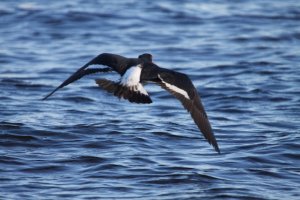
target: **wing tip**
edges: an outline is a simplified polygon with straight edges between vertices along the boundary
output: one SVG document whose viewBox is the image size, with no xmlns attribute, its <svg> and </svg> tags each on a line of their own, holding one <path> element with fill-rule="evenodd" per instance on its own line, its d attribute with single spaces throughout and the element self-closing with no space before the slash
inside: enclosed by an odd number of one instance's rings
<svg viewBox="0 0 300 200">
<path fill-rule="evenodd" d="M 221 152 L 218 146 L 217 142 L 213 144 L 212 145 L 217 153 L 220 154 L 221 154 Z"/>
<path fill-rule="evenodd" d="M 60 86 L 56 88 L 51 92 L 47 95 L 41 99 L 42 101 L 46 100 L 56 92 L 57 90 L 61 88 Z"/>
<path fill-rule="evenodd" d="M 218 154 L 221 154 L 221 152 L 216 139 L 213 132 L 209 132 L 211 133 L 208 135 L 212 136 L 210 138 L 206 138 L 205 136 L 205 138 L 208 142 L 214 149 Z"/>
</svg>

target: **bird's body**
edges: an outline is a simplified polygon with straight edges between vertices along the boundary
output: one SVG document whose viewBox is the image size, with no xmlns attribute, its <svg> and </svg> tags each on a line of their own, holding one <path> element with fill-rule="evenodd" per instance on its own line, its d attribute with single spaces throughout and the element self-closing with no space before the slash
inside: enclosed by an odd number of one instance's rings
<svg viewBox="0 0 300 200">
<path fill-rule="evenodd" d="M 169 92 L 179 100 L 180 100 L 185 109 L 191 114 L 191 116 L 198 127 L 210 144 L 214 146 L 215 150 L 220 153 L 219 148 L 206 113 L 202 104 L 198 93 L 192 82 L 187 75 L 179 72 L 157 66 L 156 64 L 152 62 L 152 56 L 149 54 L 143 54 L 136 58 L 128 58 L 115 54 L 103 53 L 93 59 L 78 70 L 52 92 L 43 99 L 46 99 L 59 89 L 81 78 L 86 75 L 101 72 L 115 71 L 121 75 L 120 81 L 116 82 L 105 79 L 97 79 L 96 82 L 99 86 L 99 87 L 116 96 L 127 100 L 133 103 L 152 103 L 150 96 L 144 88 L 142 83 L 149 82 L 156 83 Z M 94 64 L 108 66 L 108 68 L 87 68 L 91 65 L 96 65 Z"/>
</svg>

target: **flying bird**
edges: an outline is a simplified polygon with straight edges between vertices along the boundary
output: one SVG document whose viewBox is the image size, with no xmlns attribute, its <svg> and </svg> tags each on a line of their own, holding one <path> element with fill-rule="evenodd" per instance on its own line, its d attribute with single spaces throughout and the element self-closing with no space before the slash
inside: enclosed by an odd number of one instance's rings
<svg viewBox="0 0 300 200">
<path fill-rule="evenodd" d="M 99 87 L 119 98 L 125 99 L 133 103 L 138 103 L 147 104 L 152 103 L 152 100 L 143 86 L 143 83 L 150 82 L 157 84 L 170 93 L 180 101 L 185 109 L 189 112 L 192 118 L 205 138 L 214 148 L 219 154 L 220 152 L 217 141 L 212 130 L 210 123 L 197 91 L 189 77 L 185 74 L 157 66 L 156 64 L 152 62 L 152 55 L 147 53 L 138 56 L 138 58 L 127 58 L 119 55 L 107 53 L 102 53 L 94 58 L 79 69 L 50 93 L 42 99 L 45 100 L 48 98 L 59 89 L 64 87 L 83 77 L 83 76 L 100 72 L 109 72 L 114 71 L 120 74 L 120 81 L 117 82 L 105 79 L 97 79 L 95 80 Z M 97 65 L 108 66 L 101 68 L 87 68 L 91 65 Z"/>
</svg>

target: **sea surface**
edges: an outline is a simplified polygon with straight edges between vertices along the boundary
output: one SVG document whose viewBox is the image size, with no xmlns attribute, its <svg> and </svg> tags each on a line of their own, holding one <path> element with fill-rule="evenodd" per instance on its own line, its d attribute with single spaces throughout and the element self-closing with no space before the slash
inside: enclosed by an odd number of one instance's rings
<svg viewBox="0 0 300 200">
<path fill-rule="evenodd" d="M 146 200 L 201 199 L 300 200 L 300 2 L 296 0 L 247 0 L 243 1 L 215 0 L 210 1 L 198 0 L 177 1 L 167 0 L 154 1 L 124 0 L 90 0 L 49 1 L 43 0 L 1 0 L 0 5 L 0 199 L 141 199 Z M 199 92 L 221 149 L 221 154 L 216 153 L 203 137 L 189 115 L 175 98 L 158 86 L 151 84 L 145 86 L 154 101 L 151 105 L 132 104 L 124 100 L 120 100 L 98 88 L 93 80 L 100 77 L 118 80 L 119 76 L 113 73 L 88 76 L 60 90 L 45 101 L 40 100 L 80 67 L 97 55 L 104 52 L 114 53 L 129 57 L 136 57 L 143 53 L 151 53 L 157 65 L 188 74 Z"/>
</svg>

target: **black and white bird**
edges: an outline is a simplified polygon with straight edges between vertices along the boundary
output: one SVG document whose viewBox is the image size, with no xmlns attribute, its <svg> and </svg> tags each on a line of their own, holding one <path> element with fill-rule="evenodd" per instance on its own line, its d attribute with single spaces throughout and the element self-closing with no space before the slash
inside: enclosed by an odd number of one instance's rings
<svg viewBox="0 0 300 200">
<path fill-rule="evenodd" d="M 101 72 L 106 72 L 115 71 L 121 75 L 120 81 L 116 82 L 105 79 L 97 79 L 96 82 L 99 86 L 99 87 L 120 98 L 125 99 L 133 103 L 140 103 L 147 104 L 152 103 L 150 96 L 144 88 L 142 83 L 149 82 L 156 83 L 169 92 L 179 100 L 187 111 L 190 113 L 192 118 L 206 139 L 214 148 L 219 154 L 220 152 L 217 141 L 212 130 L 210 123 L 197 91 L 193 84 L 187 75 L 185 74 L 168 69 L 162 68 L 152 62 L 152 55 L 147 53 L 141 55 L 136 58 L 127 58 L 119 55 L 107 53 L 103 53 L 94 58 L 78 70 L 56 88 L 49 94 L 42 99 L 45 100 L 59 89 L 64 87 L 86 75 Z M 104 68 L 87 68 L 91 65 L 97 65 L 108 66 Z"/>
</svg>

